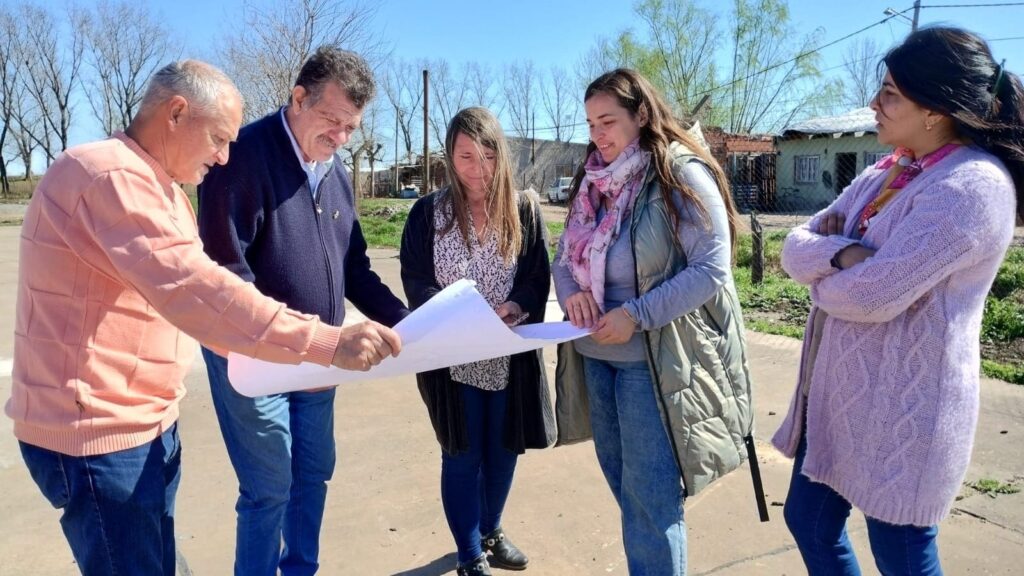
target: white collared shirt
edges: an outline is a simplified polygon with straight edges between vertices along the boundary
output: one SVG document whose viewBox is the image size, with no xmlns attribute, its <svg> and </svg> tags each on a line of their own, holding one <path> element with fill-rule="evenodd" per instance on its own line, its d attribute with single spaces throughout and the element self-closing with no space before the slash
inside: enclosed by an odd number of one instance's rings
<svg viewBox="0 0 1024 576">
<path fill-rule="evenodd" d="M 311 161 L 307 163 L 303 158 L 303 153 L 294 136 L 287 121 L 285 113 L 287 106 L 281 108 L 280 115 L 285 129 L 297 158 L 307 176 L 311 193 L 315 200 L 318 184 L 327 173 L 332 168 L 335 157 L 333 154 L 329 160 L 322 162 Z"/>
</svg>

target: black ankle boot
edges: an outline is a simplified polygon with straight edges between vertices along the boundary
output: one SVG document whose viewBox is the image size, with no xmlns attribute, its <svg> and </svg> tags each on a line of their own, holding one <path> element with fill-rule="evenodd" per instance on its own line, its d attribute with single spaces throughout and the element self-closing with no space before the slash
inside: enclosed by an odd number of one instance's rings
<svg viewBox="0 0 1024 576">
<path fill-rule="evenodd" d="M 485 554 L 483 554 L 476 559 L 466 564 L 459 564 L 457 567 L 457 576 L 492 576 L 488 562 Z"/>
<path fill-rule="evenodd" d="M 500 527 L 482 538 L 482 547 L 485 552 L 491 552 L 492 556 L 489 557 L 490 564 L 497 567 L 509 570 L 523 570 L 527 567 L 528 561 L 528 557 L 519 550 L 506 536 Z"/>
</svg>

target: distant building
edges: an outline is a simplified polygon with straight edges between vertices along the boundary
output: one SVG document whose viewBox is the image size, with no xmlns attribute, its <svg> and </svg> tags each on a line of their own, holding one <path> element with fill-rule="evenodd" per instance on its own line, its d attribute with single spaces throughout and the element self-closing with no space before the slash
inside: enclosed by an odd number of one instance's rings
<svg viewBox="0 0 1024 576">
<path fill-rule="evenodd" d="M 729 181 L 733 197 L 740 210 L 769 210 L 773 207 L 776 190 L 776 171 L 777 151 L 772 135 L 745 135 L 728 133 L 717 127 L 701 127 L 704 139 L 712 155 L 723 169 Z"/>
<path fill-rule="evenodd" d="M 783 209 L 817 210 L 830 204 L 864 168 L 873 164 L 892 150 L 877 142 L 875 112 L 865 106 L 837 116 L 816 118 L 792 124 L 775 141 L 779 154 L 777 177 L 780 204 Z"/>
<path fill-rule="evenodd" d="M 557 178 L 565 176 L 574 176 L 579 167 L 584 160 L 587 144 L 581 143 L 512 137 L 508 137 L 508 143 L 510 148 L 513 174 L 517 188 L 523 189 L 531 188 L 543 196 L 545 190 L 555 182 Z"/>
</svg>

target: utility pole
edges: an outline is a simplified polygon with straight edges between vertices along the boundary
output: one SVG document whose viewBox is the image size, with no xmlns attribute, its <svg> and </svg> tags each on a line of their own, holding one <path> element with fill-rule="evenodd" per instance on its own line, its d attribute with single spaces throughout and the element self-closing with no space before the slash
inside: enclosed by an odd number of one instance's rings
<svg viewBox="0 0 1024 576">
<path fill-rule="evenodd" d="M 429 71 L 425 68 L 423 71 L 423 160 L 423 180 L 421 185 L 427 187 L 420 190 L 422 194 L 430 191 L 430 163 L 428 139 L 428 103 Z"/>
<path fill-rule="evenodd" d="M 399 110 L 397 106 L 395 106 L 396 120 L 394 138 L 395 142 L 394 143 L 395 152 L 394 157 L 394 177 L 392 193 L 396 193 L 400 190 L 399 175 L 399 161 L 398 157 L 399 143 L 398 144 L 399 136 Z"/>
<path fill-rule="evenodd" d="M 915 0 L 913 8 L 914 10 L 912 21 L 912 32 L 916 32 L 918 29 L 919 15 L 921 7 L 921 3 L 920 0 Z"/>
</svg>

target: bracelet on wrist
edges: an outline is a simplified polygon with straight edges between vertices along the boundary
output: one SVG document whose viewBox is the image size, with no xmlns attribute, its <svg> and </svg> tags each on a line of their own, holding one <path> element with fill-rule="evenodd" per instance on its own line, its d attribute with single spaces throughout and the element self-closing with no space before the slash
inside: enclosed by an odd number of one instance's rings
<svg viewBox="0 0 1024 576">
<path fill-rule="evenodd" d="M 630 313 L 628 309 L 623 306 L 621 309 L 627 318 L 639 329 L 639 323 L 637 319 Z"/>
</svg>

